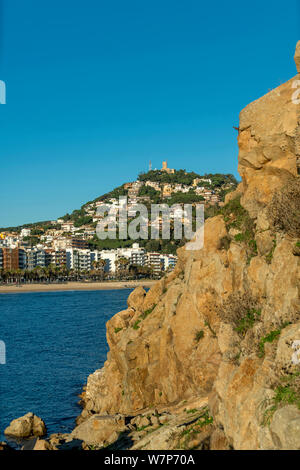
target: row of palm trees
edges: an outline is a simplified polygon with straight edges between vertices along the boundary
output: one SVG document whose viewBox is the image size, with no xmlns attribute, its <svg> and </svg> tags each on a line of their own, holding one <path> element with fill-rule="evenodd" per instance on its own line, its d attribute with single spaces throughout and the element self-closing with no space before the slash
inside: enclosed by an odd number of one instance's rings
<svg viewBox="0 0 300 470">
<path fill-rule="evenodd" d="M 14 269 L 8 270 L 0 269 L 0 283 L 8 284 L 37 283 L 58 283 L 75 281 L 88 281 L 92 282 L 108 280 L 125 280 L 158 277 L 159 273 L 154 273 L 153 269 L 147 266 L 131 265 L 127 259 L 120 258 L 116 265 L 116 273 L 112 274 L 104 270 L 106 264 L 105 260 L 94 261 L 92 269 L 90 270 L 79 271 L 74 269 L 67 269 L 66 265 L 58 266 L 51 264 L 46 267 L 38 266 L 31 270 Z"/>
</svg>

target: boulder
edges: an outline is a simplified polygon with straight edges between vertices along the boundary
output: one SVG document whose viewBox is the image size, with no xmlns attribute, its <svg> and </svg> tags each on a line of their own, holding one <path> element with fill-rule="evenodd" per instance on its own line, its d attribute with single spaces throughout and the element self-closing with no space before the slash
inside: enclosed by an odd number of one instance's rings
<svg viewBox="0 0 300 470">
<path fill-rule="evenodd" d="M 35 451 L 41 451 L 50 450 L 51 448 L 50 444 L 45 440 L 41 439 L 37 439 L 37 440 L 33 449 Z"/>
<path fill-rule="evenodd" d="M 76 427 L 70 435 L 70 440 L 75 439 L 83 441 L 89 445 L 105 445 L 109 444 L 113 442 L 117 439 L 118 434 L 126 429 L 125 424 L 125 419 L 120 416 L 108 416 L 94 415 L 87 420 Z"/>
<path fill-rule="evenodd" d="M 141 418 L 138 423 L 138 427 L 142 428 L 145 427 L 149 426 L 150 424 L 150 423 L 149 419 L 145 416 L 141 417 Z"/>
<path fill-rule="evenodd" d="M 5 429 L 4 434 L 11 436 L 18 437 L 27 437 L 36 436 L 40 437 L 46 434 L 46 428 L 45 424 L 42 419 L 30 412 L 23 416 L 12 421 L 9 426 Z"/>
</svg>

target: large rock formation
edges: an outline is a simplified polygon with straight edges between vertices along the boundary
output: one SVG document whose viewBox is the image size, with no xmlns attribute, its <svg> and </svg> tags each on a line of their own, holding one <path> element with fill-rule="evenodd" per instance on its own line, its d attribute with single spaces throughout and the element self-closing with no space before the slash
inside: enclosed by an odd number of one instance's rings
<svg viewBox="0 0 300 470">
<path fill-rule="evenodd" d="M 21 438 L 26 438 L 36 436 L 43 436 L 46 432 L 46 428 L 45 424 L 42 419 L 30 412 L 23 416 L 12 421 L 9 426 L 5 429 L 4 434 L 14 437 Z"/>
<path fill-rule="evenodd" d="M 292 100 L 292 95 L 295 90 L 292 87 L 294 78 L 246 107 L 240 114 L 240 130 L 238 139 L 239 147 L 239 172 L 243 181 L 243 189 L 242 204 L 249 212 L 252 217 L 257 217 L 260 211 L 270 202 L 274 192 L 279 190 L 290 179 L 297 174 L 297 169 L 295 156 L 297 123 L 297 107 Z"/>
<path fill-rule="evenodd" d="M 138 415 L 156 407 L 173 408 L 186 401 L 209 398 L 209 408 L 214 424 L 211 428 L 210 448 L 259 449 L 300 448 L 299 417 L 300 398 L 298 345 L 300 341 L 299 264 L 299 225 L 300 195 L 297 162 L 299 151 L 299 107 L 292 98 L 294 91 L 295 77 L 248 106 L 240 113 L 239 142 L 239 171 L 243 181 L 235 193 L 229 195 L 219 215 L 206 221 L 204 249 L 197 251 L 187 251 L 184 247 L 178 251 L 179 259 L 174 272 L 160 281 L 146 293 L 140 286 L 128 298 L 128 308 L 114 316 L 107 324 L 107 338 L 110 349 L 104 367 L 89 376 L 82 398 L 84 409 L 78 420 L 78 425 L 92 420 L 95 415 Z M 299 42 L 295 59 L 299 71 Z"/>
</svg>

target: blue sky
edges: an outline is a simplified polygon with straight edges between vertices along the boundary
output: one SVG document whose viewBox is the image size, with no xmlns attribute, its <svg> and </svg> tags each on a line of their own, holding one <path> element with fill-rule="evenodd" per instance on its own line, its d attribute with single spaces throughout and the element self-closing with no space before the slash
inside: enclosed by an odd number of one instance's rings
<svg viewBox="0 0 300 470">
<path fill-rule="evenodd" d="M 239 113 L 244 106 L 297 74 L 293 60 L 296 42 L 299 38 L 299 1 L 291 0 L 285 4 L 276 0 L 252 0 L 249 4 L 234 0 L 207 2 L 196 0 L 58 0 L 2 0 L 0 47 L 0 78 L 7 84 L 7 105 L 0 105 L 0 143 L 1 175 L 0 227 L 44 220 L 54 219 L 121 184 L 133 180 L 140 171 L 147 170 L 150 158 L 154 167 L 160 167 L 162 159 L 167 159 L 170 167 L 183 168 L 201 173 L 212 172 L 237 173 L 237 133 L 231 126 L 237 126 Z"/>
</svg>

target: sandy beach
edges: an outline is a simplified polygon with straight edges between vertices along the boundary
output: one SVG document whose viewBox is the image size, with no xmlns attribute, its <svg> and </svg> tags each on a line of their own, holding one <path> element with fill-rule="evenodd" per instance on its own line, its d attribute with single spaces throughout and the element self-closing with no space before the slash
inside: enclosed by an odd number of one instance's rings
<svg viewBox="0 0 300 470">
<path fill-rule="evenodd" d="M 96 282 L 70 282 L 63 284 L 32 284 L 14 285 L 0 286 L 0 294 L 13 293 L 45 292 L 54 291 L 87 290 L 100 290 L 123 289 L 131 289 L 140 286 L 146 287 L 150 287 L 157 281 L 153 280 L 141 280 L 139 281 L 118 281 Z"/>
</svg>

